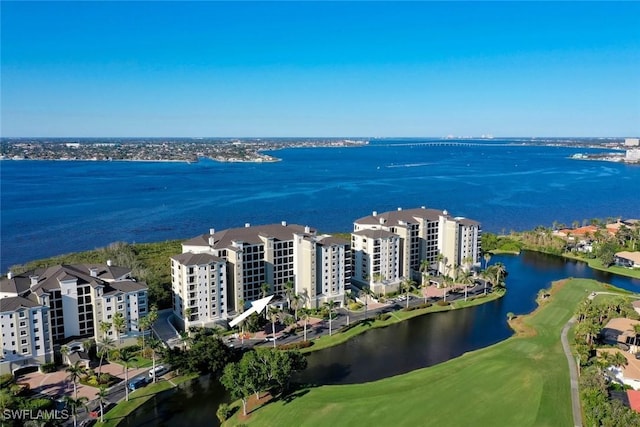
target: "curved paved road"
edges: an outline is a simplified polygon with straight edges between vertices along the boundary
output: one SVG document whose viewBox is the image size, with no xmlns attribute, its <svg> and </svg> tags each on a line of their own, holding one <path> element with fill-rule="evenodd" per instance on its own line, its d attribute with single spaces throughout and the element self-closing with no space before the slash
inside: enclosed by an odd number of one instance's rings
<svg viewBox="0 0 640 427">
<path fill-rule="evenodd" d="M 561 332 L 561 341 L 565 355 L 567 359 L 569 367 L 571 390 L 572 409 L 575 427 L 582 427 L 582 416 L 579 393 L 579 387 L 578 374 L 576 362 L 571 352 L 567 336 L 569 330 L 577 320 L 573 316 L 564 326 Z"/>
</svg>

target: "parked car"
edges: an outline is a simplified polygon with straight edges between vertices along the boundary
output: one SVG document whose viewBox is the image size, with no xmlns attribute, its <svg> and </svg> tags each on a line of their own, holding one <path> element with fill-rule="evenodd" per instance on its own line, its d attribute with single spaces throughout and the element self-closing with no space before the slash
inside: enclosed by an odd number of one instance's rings
<svg viewBox="0 0 640 427">
<path fill-rule="evenodd" d="M 169 372 L 168 368 L 162 365 L 161 365 L 154 368 L 156 369 L 151 369 L 149 372 L 149 377 L 152 381 L 155 378 L 159 377 Z"/>
</svg>

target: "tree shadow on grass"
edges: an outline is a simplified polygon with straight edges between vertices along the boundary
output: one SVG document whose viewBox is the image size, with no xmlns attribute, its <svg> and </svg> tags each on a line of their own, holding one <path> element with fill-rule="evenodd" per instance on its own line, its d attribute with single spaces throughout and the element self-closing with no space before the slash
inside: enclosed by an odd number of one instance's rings
<svg viewBox="0 0 640 427">
<path fill-rule="evenodd" d="M 281 396 L 278 400 L 282 401 L 285 406 L 293 401 L 297 398 L 301 397 L 309 393 L 309 388 L 304 388 L 306 389 L 301 389 L 297 391 L 289 393 L 284 396 Z"/>
</svg>

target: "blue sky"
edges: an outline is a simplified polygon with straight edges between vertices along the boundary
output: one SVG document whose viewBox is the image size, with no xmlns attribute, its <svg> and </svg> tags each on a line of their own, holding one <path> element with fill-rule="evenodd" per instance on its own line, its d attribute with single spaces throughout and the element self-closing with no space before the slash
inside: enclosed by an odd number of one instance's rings
<svg viewBox="0 0 640 427">
<path fill-rule="evenodd" d="M 586 2 L 470 2 L 344 3 L 285 2 L 281 3 L 221 2 L 1 2 L 1 136 L 429 136 L 490 134 L 499 136 L 640 136 L 640 2 Z"/>
</svg>

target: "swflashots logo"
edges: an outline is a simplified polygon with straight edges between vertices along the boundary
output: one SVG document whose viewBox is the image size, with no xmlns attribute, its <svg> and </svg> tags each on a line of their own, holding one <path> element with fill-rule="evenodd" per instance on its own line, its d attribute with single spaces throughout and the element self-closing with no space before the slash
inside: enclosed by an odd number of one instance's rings
<svg viewBox="0 0 640 427">
<path fill-rule="evenodd" d="M 68 409 L 56 410 L 40 410 L 18 409 L 5 409 L 2 413 L 3 420 L 20 420 L 24 421 L 35 420 L 61 420 L 63 421 L 69 419 L 71 414 Z"/>
</svg>

